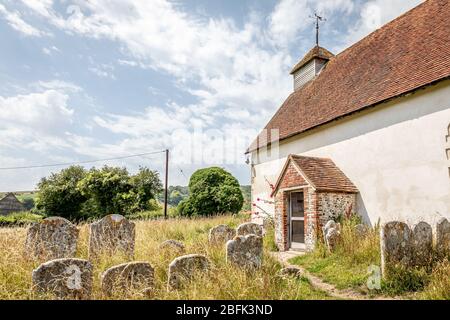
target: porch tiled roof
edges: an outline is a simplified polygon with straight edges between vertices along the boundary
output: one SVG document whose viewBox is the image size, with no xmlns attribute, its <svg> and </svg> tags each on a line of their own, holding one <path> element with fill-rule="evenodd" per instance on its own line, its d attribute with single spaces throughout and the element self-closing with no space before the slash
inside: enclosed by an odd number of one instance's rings
<svg viewBox="0 0 450 320">
<path fill-rule="evenodd" d="M 290 155 L 287 160 L 285 165 L 277 181 L 272 194 L 276 194 L 284 176 L 284 172 L 288 167 L 290 162 L 293 162 L 304 179 L 314 188 L 319 191 L 329 191 L 355 193 L 359 192 L 357 188 L 350 180 L 335 164 L 331 159 L 325 158 L 310 157 L 294 155 Z"/>
</svg>

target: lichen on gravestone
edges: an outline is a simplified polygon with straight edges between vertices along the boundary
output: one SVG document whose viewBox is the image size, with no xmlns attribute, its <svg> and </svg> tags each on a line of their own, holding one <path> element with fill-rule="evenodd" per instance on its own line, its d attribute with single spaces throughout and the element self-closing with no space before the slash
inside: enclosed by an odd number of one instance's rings
<svg viewBox="0 0 450 320">
<path fill-rule="evenodd" d="M 194 279 L 196 275 L 203 275 L 209 270 L 211 266 L 211 262 L 204 255 L 198 254 L 190 254 L 175 258 L 170 264 L 168 270 L 168 290 L 180 289 L 185 283 Z"/>
<path fill-rule="evenodd" d="M 241 224 L 237 227 L 236 234 L 239 236 L 245 236 L 250 234 L 254 234 L 260 237 L 263 236 L 263 230 L 261 226 L 261 225 L 255 223 L 249 222 Z"/>
<path fill-rule="evenodd" d="M 412 233 L 408 225 L 405 223 L 397 221 L 393 221 L 385 224 L 381 227 L 381 233 L 380 237 L 381 245 L 381 260 L 383 277 L 387 277 L 390 269 L 398 266 L 407 267 L 411 266 L 413 250 L 412 249 Z"/>
<path fill-rule="evenodd" d="M 185 245 L 181 242 L 177 240 L 171 239 L 170 239 L 162 242 L 159 246 L 159 248 L 164 254 L 167 253 L 181 254 L 184 253 L 185 249 Z"/>
<path fill-rule="evenodd" d="M 426 266 L 431 264 L 433 249 L 433 241 L 432 228 L 427 222 L 421 221 L 412 227 L 412 237 L 411 241 L 412 251 L 412 263 L 416 266 Z"/>
<path fill-rule="evenodd" d="M 235 236 L 236 235 L 236 231 L 227 225 L 222 224 L 214 227 L 210 230 L 208 239 L 210 244 L 225 244 L 228 240 L 232 240 Z"/>
<path fill-rule="evenodd" d="M 110 297 L 119 292 L 122 297 L 130 293 L 138 291 L 144 292 L 154 288 L 154 269 L 148 262 L 130 262 L 111 267 L 104 272 L 101 277 L 101 284 L 102 292 L 106 297 Z"/>
<path fill-rule="evenodd" d="M 236 236 L 233 240 L 229 240 L 226 245 L 226 259 L 228 263 L 231 263 L 239 267 L 248 269 L 252 269 L 261 267 L 262 263 L 263 253 L 263 238 L 254 234 L 249 234 L 245 236 Z"/>
<path fill-rule="evenodd" d="M 437 222 L 436 227 L 436 251 L 437 251 L 439 255 L 443 256 L 450 255 L 450 223 L 446 218 L 442 218 Z"/>
<path fill-rule="evenodd" d="M 77 244 L 79 232 L 76 226 L 66 219 L 59 217 L 49 217 L 37 223 L 35 223 L 28 228 L 25 244 L 25 250 L 27 254 L 33 258 L 40 260 L 48 260 L 53 259 L 74 257 L 77 249 Z"/>
<path fill-rule="evenodd" d="M 32 272 L 32 291 L 38 294 L 44 294 L 48 296 L 53 296 L 58 299 L 81 300 L 85 300 L 90 299 L 92 290 L 92 266 L 90 262 L 82 259 L 68 258 L 61 259 L 55 259 L 42 264 Z"/>
<path fill-rule="evenodd" d="M 135 224 L 124 217 L 120 215 L 115 214 L 106 216 L 100 220 L 95 222 L 90 225 L 89 244 L 89 258 L 92 259 L 96 258 L 102 254 L 113 254 L 118 253 L 126 255 L 129 259 L 133 259 L 134 255 L 135 239 Z"/>
</svg>

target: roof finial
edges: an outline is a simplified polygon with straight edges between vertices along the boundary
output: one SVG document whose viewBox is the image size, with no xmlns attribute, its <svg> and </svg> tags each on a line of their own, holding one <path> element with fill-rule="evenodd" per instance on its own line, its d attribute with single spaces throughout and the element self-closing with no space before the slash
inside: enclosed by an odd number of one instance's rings
<svg viewBox="0 0 450 320">
<path fill-rule="evenodd" d="M 316 46 L 319 46 L 319 21 L 328 21 L 324 18 L 325 17 L 319 16 L 315 11 L 314 16 L 309 16 L 312 18 L 316 19 Z"/>
</svg>

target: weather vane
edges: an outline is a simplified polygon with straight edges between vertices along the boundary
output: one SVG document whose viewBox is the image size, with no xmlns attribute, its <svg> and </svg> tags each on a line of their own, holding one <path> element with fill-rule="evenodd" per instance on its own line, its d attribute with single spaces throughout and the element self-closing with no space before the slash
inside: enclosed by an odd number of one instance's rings
<svg viewBox="0 0 450 320">
<path fill-rule="evenodd" d="M 327 21 L 324 17 L 320 16 L 316 13 L 314 13 L 314 16 L 310 16 L 311 18 L 316 19 L 315 26 L 316 24 L 316 46 L 319 46 L 319 21 Z"/>
</svg>

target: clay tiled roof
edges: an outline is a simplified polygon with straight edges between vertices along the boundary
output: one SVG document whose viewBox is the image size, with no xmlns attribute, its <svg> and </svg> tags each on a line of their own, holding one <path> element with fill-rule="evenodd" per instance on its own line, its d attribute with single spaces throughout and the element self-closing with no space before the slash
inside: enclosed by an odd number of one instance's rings
<svg viewBox="0 0 450 320">
<path fill-rule="evenodd" d="M 428 0 L 374 32 L 330 60 L 320 74 L 312 81 L 290 95 L 266 126 L 267 131 L 278 129 L 281 140 L 314 128 L 353 113 L 389 100 L 450 77 L 450 0 Z M 259 147 L 266 146 L 267 140 L 262 133 L 259 138 Z M 258 145 L 255 140 L 248 151 L 256 150 Z"/>
<path fill-rule="evenodd" d="M 327 60 L 335 56 L 332 53 L 326 49 L 319 46 L 315 46 L 294 66 L 290 73 L 291 74 L 295 73 L 298 70 L 303 66 L 313 59 L 316 58 Z"/>
<path fill-rule="evenodd" d="M 334 163 L 331 159 L 323 158 L 299 156 L 297 155 L 290 155 L 287 160 L 285 165 L 281 172 L 279 177 L 275 185 L 272 195 L 276 193 L 280 184 L 281 184 L 284 175 L 284 171 L 289 167 L 289 163 L 293 162 L 305 180 L 318 191 L 358 193 L 359 192 L 357 188 L 349 179 Z"/>
</svg>

